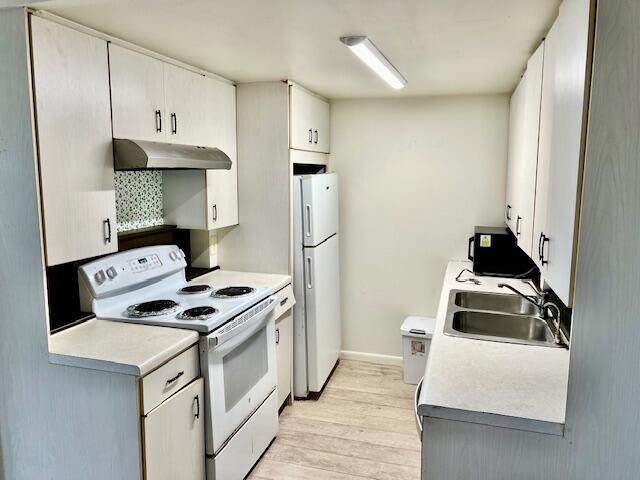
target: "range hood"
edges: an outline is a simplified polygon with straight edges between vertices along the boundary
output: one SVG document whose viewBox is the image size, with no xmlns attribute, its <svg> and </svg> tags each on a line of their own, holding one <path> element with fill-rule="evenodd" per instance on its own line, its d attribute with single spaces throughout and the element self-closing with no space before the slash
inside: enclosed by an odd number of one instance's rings
<svg viewBox="0 0 640 480">
<path fill-rule="evenodd" d="M 231 160 L 228 155 L 218 148 L 204 147 L 127 139 L 114 139 L 114 154 L 115 160 L 114 165 L 116 170 L 166 169 L 201 169 L 230 169 L 232 165 Z"/>
</svg>

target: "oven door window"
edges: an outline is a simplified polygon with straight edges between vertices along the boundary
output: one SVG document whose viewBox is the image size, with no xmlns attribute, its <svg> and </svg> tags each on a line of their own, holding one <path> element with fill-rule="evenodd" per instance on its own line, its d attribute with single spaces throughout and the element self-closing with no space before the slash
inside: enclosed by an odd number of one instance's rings
<svg viewBox="0 0 640 480">
<path fill-rule="evenodd" d="M 268 353 L 267 328 L 262 328 L 251 337 L 223 357 L 223 369 L 225 404 L 226 412 L 230 411 L 268 372 Z"/>
</svg>

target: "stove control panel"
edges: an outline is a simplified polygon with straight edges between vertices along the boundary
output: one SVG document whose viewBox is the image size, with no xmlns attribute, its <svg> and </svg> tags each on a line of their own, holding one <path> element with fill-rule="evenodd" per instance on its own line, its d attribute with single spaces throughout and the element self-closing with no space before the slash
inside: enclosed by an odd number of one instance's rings
<svg viewBox="0 0 640 480">
<path fill-rule="evenodd" d="M 138 289 L 157 282 L 174 274 L 182 275 L 184 283 L 184 271 L 186 264 L 184 252 L 175 245 L 160 245 L 129 250 L 106 256 L 81 266 L 79 270 L 79 278 L 82 308 L 86 308 L 88 302 L 94 299 L 108 297 Z"/>
<path fill-rule="evenodd" d="M 131 272 L 136 273 L 145 272 L 153 269 L 162 267 L 162 263 L 160 259 L 157 254 L 150 255 L 138 258 L 132 259 L 128 261 L 128 267 Z M 170 258 L 177 255 L 175 251 L 171 251 L 169 254 Z"/>
</svg>

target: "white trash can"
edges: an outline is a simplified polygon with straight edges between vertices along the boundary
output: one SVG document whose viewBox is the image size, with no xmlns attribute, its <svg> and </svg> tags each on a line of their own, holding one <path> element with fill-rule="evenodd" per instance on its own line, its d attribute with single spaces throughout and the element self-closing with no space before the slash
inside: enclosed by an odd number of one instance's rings
<svg viewBox="0 0 640 480">
<path fill-rule="evenodd" d="M 424 375 L 431 339 L 433 335 L 435 324 L 435 318 L 415 316 L 408 316 L 403 323 L 401 327 L 401 332 L 403 343 L 403 361 L 404 383 L 416 385 Z"/>
</svg>

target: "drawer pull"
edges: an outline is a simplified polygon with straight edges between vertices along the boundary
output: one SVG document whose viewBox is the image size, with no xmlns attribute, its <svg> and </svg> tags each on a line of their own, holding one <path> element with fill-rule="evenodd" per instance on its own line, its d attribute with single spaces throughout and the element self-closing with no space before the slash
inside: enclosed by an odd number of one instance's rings
<svg viewBox="0 0 640 480">
<path fill-rule="evenodd" d="M 179 379 L 183 374 L 184 376 L 184 371 L 180 371 L 172 378 L 167 380 L 166 382 L 166 386 L 167 386 L 173 383 Z"/>
<path fill-rule="evenodd" d="M 280 302 L 280 306 L 284 306 L 287 302 L 288 301 L 288 297 L 286 297 Z"/>
</svg>

